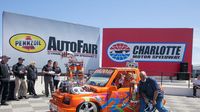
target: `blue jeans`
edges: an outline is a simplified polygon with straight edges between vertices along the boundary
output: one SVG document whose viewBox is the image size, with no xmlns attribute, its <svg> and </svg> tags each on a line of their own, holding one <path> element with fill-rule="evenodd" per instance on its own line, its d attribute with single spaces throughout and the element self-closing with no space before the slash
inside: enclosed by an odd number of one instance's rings
<svg viewBox="0 0 200 112">
<path fill-rule="evenodd" d="M 160 112 L 168 112 L 168 110 L 164 107 L 162 102 L 163 98 L 157 98 L 155 108 L 156 106 L 156 109 Z M 140 112 L 144 112 L 146 105 L 146 104 L 143 98 L 140 98 Z"/>
</svg>

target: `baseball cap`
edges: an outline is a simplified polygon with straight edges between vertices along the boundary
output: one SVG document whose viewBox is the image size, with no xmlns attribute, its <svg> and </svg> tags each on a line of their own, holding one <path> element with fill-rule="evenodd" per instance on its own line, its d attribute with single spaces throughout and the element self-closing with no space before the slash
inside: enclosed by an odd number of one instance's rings
<svg viewBox="0 0 200 112">
<path fill-rule="evenodd" d="M 5 55 L 2 55 L 0 58 L 1 59 L 5 58 L 10 59 L 11 59 L 11 58 Z"/>
<path fill-rule="evenodd" d="M 18 60 L 20 60 L 24 61 L 25 59 L 21 57 L 19 57 Z"/>
</svg>

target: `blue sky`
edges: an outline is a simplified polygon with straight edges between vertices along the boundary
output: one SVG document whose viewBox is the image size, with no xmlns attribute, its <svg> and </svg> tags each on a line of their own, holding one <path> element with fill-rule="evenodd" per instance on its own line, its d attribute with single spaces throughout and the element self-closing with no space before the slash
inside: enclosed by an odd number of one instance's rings
<svg viewBox="0 0 200 112">
<path fill-rule="evenodd" d="M 200 40 L 200 16 L 199 12 L 200 10 L 199 3 L 200 5 L 200 0 L 0 0 L 0 21 L 2 21 L 2 15 L 3 11 L 5 11 L 27 15 L 45 18 L 62 21 L 75 23 L 92 26 L 103 28 L 109 27 L 110 28 L 118 27 L 123 28 L 194 28 L 193 51 L 193 64 L 200 64 L 200 44 L 199 46 Z M 2 39 L 2 22 L 0 22 L 0 36 Z M 0 45 L 0 50 L 3 48 Z M 2 44 L 1 38 L 0 43 Z"/>
</svg>

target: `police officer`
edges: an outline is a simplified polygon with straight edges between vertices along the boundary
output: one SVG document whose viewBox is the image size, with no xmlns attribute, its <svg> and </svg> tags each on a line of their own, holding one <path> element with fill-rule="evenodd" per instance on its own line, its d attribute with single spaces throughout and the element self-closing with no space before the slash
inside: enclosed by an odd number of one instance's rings
<svg viewBox="0 0 200 112">
<path fill-rule="evenodd" d="M 43 67 L 42 71 L 44 75 L 45 90 L 45 94 L 47 98 L 49 95 L 49 91 L 48 87 L 50 84 L 50 86 L 51 95 L 54 90 L 53 77 L 52 75 L 54 74 L 53 71 L 52 64 L 52 60 L 48 60 L 48 63 Z"/>
<path fill-rule="evenodd" d="M 14 66 L 13 64 L 13 69 L 12 69 L 15 76 L 15 88 L 14 95 L 15 93 L 14 98 L 14 99 L 18 101 L 18 100 L 23 98 L 23 96 L 26 100 L 28 98 L 27 95 L 27 87 L 25 79 L 25 76 L 27 72 L 26 68 L 23 64 L 23 62 L 25 59 L 21 57 L 18 58 L 18 64 L 17 62 Z"/>
<path fill-rule="evenodd" d="M 1 105 L 9 105 L 6 103 L 9 93 L 9 88 L 10 74 L 11 72 L 9 67 L 7 63 L 10 58 L 11 57 L 9 57 L 5 55 L 4 55 L 1 57 L 2 61 L 0 63 L 0 97 Z"/>
</svg>

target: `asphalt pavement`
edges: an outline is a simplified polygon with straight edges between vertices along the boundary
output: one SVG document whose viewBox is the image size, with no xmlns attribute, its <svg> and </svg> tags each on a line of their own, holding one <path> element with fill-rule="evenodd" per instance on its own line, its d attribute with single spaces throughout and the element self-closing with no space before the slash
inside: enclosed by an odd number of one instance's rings
<svg viewBox="0 0 200 112">
<path fill-rule="evenodd" d="M 35 98 L 23 99 L 19 101 L 11 101 L 7 102 L 10 104 L 7 106 L 0 106 L 0 112 L 45 112 L 49 111 L 49 99 L 51 99 L 43 96 L 38 97 L 40 98 Z M 177 96 L 165 95 L 165 98 L 167 102 L 165 107 L 173 112 L 199 112 L 200 110 L 200 98 L 196 98 L 184 96 Z"/>
</svg>

